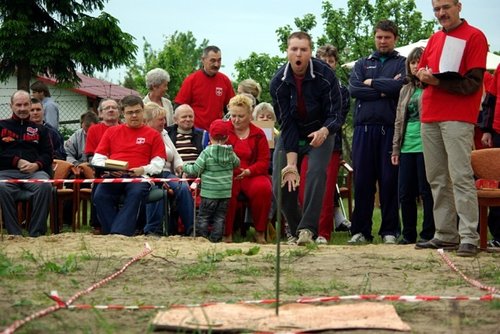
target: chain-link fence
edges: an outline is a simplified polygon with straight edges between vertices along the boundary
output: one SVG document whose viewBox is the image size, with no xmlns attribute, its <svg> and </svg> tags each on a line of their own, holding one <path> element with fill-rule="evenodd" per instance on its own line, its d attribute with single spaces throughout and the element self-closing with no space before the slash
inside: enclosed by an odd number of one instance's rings
<svg viewBox="0 0 500 334">
<path fill-rule="evenodd" d="M 56 88 L 51 88 L 51 97 L 59 106 L 60 131 L 66 139 L 72 133 L 80 127 L 80 115 L 88 111 L 91 106 L 93 101 L 89 101 L 87 97 L 73 92 L 69 90 L 65 90 Z M 12 114 L 10 103 L 11 96 L 16 90 L 11 88 L 0 87 L 0 119 L 10 118 Z"/>
</svg>

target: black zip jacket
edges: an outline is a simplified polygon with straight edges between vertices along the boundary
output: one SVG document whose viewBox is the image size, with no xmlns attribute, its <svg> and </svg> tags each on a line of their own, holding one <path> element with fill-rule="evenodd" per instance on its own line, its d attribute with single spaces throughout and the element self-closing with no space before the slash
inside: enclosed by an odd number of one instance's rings
<svg viewBox="0 0 500 334">
<path fill-rule="evenodd" d="M 20 159 L 24 159 L 30 162 L 38 164 L 40 170 L 47 171 L 48 175 L 52 175 L 52 163 L 53 149 L 47 129 L 28 120 L 21 119 L 14 114 L 11 119 L 0 120 L 0 170 L 18 169 L 17 164 Z"/>
</svg>

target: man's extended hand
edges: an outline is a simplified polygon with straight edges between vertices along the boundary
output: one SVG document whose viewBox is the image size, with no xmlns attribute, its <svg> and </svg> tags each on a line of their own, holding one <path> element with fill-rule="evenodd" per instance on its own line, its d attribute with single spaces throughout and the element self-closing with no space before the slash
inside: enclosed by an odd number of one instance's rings
<svg viewBox="0 0 500 334">
<path fill-rule="evenodd" d="M 308 135 L 308 138 L 312 138 L 310 145 L 315 148 L 321 146 L 327 138 L 329 134 L 329 130 L 325 127 L 323 127 L 318 130 L 313 132 Z"/>
<path fill-rule="evenodd" d="M 300 184 L 300 176 L 298 172 L 297 167 L 293 165 L 288 165 L 282 169 L 281 174 L 281 187 L 287 186 L 289 192 L 294 191 L 295 191 Z"/>
</svg>

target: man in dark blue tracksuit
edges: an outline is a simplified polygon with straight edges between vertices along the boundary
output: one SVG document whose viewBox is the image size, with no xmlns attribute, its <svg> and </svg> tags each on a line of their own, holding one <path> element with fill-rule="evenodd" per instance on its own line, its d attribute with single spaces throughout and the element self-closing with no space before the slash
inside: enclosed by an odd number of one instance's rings
<svg viewBox="0 0 500 334">
<path fill-rule="evenodd" d="M 297 236 L 296 244 L 303 245 L 313 242 L 316 237 L 326 183 L 326 169 L 330 160 L 334 144 L 334 135 L 340 128 L 343 122 L 342 111 L 342 99 L 338 81 L 335 74 L 327 64 L 312 57 L 310 36 L 302 31 L 289 35 L 287 53 L 288 62 L 279 69 L 271 81 L 270 90 L 275 112 L 281 126 L 281 134 L 276 146 L 273 161 L 274 166 L 273 179 L 275 194 L 277 194 L 280 184 L 283 189 L 283 212 L 293 235 Z M 305 155 L 310 156 L 307 170 L 301 172 L 308 174 L 305 186 L 303 207 L 301 211 L 297 203 L 299 173 L 297 169 Z"/>
<path fill-rule="evenodd" d="M 394 49 L 398 34 L 397 28 L 394 23 L 388 20 L 382 20 L 375 26 L 375 39 L 376 51 L 369 56 L 357 61 L 351 75 L 349 82 L 349 89 L 352 97 L 356 98 L 354 116 L 354 131 L 352 147 L 354 169 L 355 203 L 351 231 L 353 235 L 349 243 L 355 244 L 373 240 L 371 233 L 375 191 L 377 182 L 379 186 L 379 192 L 382 215 L 382 222 L 379 233 L 382 237 L 384 243 L 395 243 L 400 231 L 398 208 L 398 168 L 391 164 L 392 141 L 394 130 L 395 115 L 400 91 L 406 74 L 405 65 L 405 58 L 399 55 Z"/>
</svg>

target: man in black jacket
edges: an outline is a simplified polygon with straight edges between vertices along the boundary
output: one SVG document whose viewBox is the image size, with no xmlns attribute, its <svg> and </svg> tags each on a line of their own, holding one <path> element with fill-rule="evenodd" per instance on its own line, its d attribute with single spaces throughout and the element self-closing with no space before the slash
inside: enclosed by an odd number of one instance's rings
<svg viewBox="0 0 500 334">
<path fill-rule="evenodd" d="M 273 179 L 275 194 L 281 185 L 283 189 L 283 212 L 291 230 L 292 235 L 297 237 L 297 244 L 303 245 L 313 242 L 313 238 L 318 235 L 318 224 L 326 183 L 326 170 L 331 157 L 334 144 L 334 135 L 341 127 L 343 120 L 341 113 L 342 107 L 342 99 L 338 80 L 330 67 L 322 61 L 312 58 L 311 39 L 309 35 L 303 32 L 296 32 L 289 35 L 287 53 L 288 62 L 279 69 L 271 81 L 270 90 L 275 112 L 281 127 L 281 134 L 276 146 L 273 161 L 274 166 Z M 297 200 L 298 195 L 299 167 L 305 154 L 309 156 L 308 169 L 301 173 L 307 173 L 302 211 L 299 207 Z"/>
<path fill-rule="evenodd" d="M 15 92 L 11 98 L 12 118 L 0 121 L 0 180 L 19 179 L 49 179 L 52 172 L 52 147 L 48 133 L 44 127 L 29 121 L 31 105 L 30 96 L 28 92 L 20 90 Z M 32 209 L 29 236 L 34 237 L 46 234 L 47 228 L 46 224 L 49 208 L 51 189 L 51 183 L 16 183 L 0 182 L 0 201 L 4 223 L 9 234 L 16 235 L 22 235 L 22 229 L 17 222 L 16 201 L 23 192 L 31 193 Z"/>
</svg>

